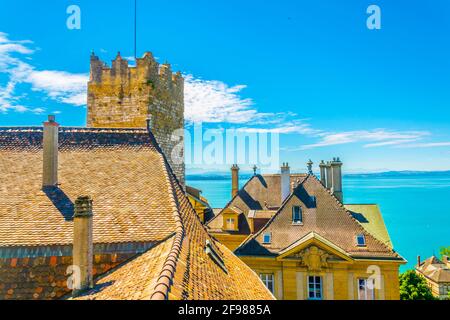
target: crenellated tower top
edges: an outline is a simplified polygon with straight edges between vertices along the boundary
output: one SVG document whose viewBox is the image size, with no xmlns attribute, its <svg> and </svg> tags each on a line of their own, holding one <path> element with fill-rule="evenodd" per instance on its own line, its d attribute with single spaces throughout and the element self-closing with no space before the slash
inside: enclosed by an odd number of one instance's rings
<svg viewBox="0 0 450 320">
<path fill-rule="evenodd" d="M 172 94 L 179 97 L 183 95 L 184 80 L 180 72 L 173 73 L 171 69 L 171 65 L 167 63 L 159 64 L 154 58 L 151 52 L 145 52 L 142 58 L 136 58 L 136 66 L 129 66 L 128 60 L 123 58 L 119 51 L 114 61 L 113 59 L 110 67 L 102 61 L 92 52 L 90 60 L 90 79 L 89 83 L 106 84 L 122 83 L 123 84 L 147 83 L 151 85 L 153 89 L 158 90 L 168 91 Z"/>
</svg>

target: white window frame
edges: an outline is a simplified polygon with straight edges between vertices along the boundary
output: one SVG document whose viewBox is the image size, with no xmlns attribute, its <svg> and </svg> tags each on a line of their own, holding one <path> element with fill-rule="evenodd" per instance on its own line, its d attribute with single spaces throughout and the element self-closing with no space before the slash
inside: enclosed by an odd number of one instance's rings
<svg viewBox="0 0 450 320">
<path fill-rule="evenodd" d="M 275 287 L 275 283 L 274 278 L 275 278 L 273 273 L 260 273 L 260 278 L 261 280 L 271 293 L 274 294 Z"/>
<path fill-rule="evenodd" d="M 307 295 L 308 300 L 323 300 L 323 278 L 322 276 L 314 275 L 309 275 L 307 278 Z M 313 293 L 313 297 L 310 296 L 311 291 Z M 318 293 L 317 289 L 321 290 Z M 311 289 L 311 284 L 313 287 L 313 289 Z M 317 288 L 317 285 L 319 285 L 319 288 Z M 319 279 L 319 281 L 316 280 Z"/>
<path fill-rule="evenodd" d="M 272 236 L 270 232 L 267 232 L 263 234 L 263 243 L 266 244 L 270 244 L 271 242 Z M 268 236 L 269 241 L 266 241 L 266 236 Z"/>
<path fill-rule="evenodd" d="M 358 281 L 357 286 L 358 284 L 358 299 L 361 300 L 375 300 L 375 286 L 374 279 L 368 278 L 358 278 L 357 281 Z M 369 285 L 371 282 L 371 289 Z"/>
<path fill-rule="evenodd" d="M 293 206 L 292 209 L 292 223 L 295 224 L 302 224 L 303 222 L 303 217 L 302 208 L 299 206 Z M 300 219 L 295 219 L 295 208 L 298 208 L 298 218 Z"/>
<path fill-rule="evenodd" d="M 366 238 L 364 234 L 359 234 L 356 236 L 356 240 L 357 246 L 364 247 L 366 246 Z M 363 240 L 363 244 L 361 244 L 359 243 L 359 239 L 362 239 Z"/>
</svg>

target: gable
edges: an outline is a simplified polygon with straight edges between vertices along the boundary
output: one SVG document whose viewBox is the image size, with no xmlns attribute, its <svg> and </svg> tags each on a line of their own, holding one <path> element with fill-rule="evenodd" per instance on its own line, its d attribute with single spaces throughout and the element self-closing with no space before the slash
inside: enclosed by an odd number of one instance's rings
<svg viewBox="0 0 450 320">
<path fill-rule="evenodd" d="M 279 252 L 278 260 L 299 260 L 308 265 L 308 264 L 313 262 L 319 258 L 324 263 L 330 261 L 342 261 L 351 262 L 354 260 L 344 250 L 317 234 L 312 232 Z"/>
<path fill-rule="evenodd" d="M 273 254 L 277 255 L 288 246 L 293 244 L 312 232 L 345 251 L 350 256 L 356 258 L 392 258 L 398 260 L 403 260 L 391 248 L 367 232 L 329 191 L 319 182 L 315 176 L 311 175 L 296 188 L 276 214 L 261 231 L 240 246 L 236 251 L 242 255 L 252 255 L 253 250 L 260 252 L 265 250 Z M 298 205 L 302 208 L 303 220 L 301 224 L 292 224 L 292 205 Z M 358 246 L 356 242 L 356 236 L 362 233 L 366 239 L 366 246 Z M 263 244 L 263 237 L 266 232 L 270 232 L 272 236 L 272 242 L 268 244 Z"/>
</svg>

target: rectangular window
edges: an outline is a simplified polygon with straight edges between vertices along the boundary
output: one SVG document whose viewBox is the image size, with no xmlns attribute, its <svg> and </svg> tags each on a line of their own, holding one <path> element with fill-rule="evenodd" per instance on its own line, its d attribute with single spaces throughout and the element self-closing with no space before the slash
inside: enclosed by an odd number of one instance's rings
<svg viewBox="0 0 450 320">
<path fill-rule="evenodd" d="M 264 284 L 269 290 L 270 292 L 274 293 L 274 275 L 272 274 L 260 274 L 260 278 Z"/>
<path fill-rule="evenodd" d="M 271 233 L 264 233 L 263 238 L 263 243 L 267 244 L 271 243 Z"/>
<path fill-rule="evenodd" d="M 361 300 L 373 300 L 375 299 L 374 290 L 374 280 L 372 279 L 365 279 L 362 278 L 358 279 L 358 299 Z"/>
<path fill-rule="evenodd" d="M 308 276 L 308 298 L 311 300 L 321 300 L 322 298 L 322 277 L 318 276 Z"/>
<path fill-rule="evenodd" d="M 366 243 L 364 234 L 358 234 L 357 237 L 357 245 L 360 246 L 366 246 Z"/>
<path fill-rule="evenodd" d="M 302 214 L 301 207 L 297 206 L 293 206 L 292 211 L 292 219 L 293 223 L 298 224 L 302 223 Z"/>
<path fill-rule="evenodd" d="M 229 230 L 235 230 L 235 219 L 231 218 L 228 218 L 226 221 L 226 228 Z"/>
</svg>

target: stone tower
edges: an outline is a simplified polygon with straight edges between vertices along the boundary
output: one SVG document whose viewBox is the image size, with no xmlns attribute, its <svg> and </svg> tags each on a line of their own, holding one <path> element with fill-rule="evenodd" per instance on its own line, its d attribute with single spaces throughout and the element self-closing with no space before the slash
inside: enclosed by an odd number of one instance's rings
<svg viewBox="0 0 450 320">
<path fill-rule="evenodd" d="M 151 119 L 150 124 L 151 129 L 174 172 L 183 186 L 185 181 L 183 133 L 184 125 L 184 80 L 180 72 L 173 74 L 170 65 L 157 63 L 150 52 L 146 52 L 142 58 L 136 59 L 136 67 L 130 67 L 127 60 L 122 58 L 119 53 L 110 68 L 93 53 L 90 60 L 90 80 L 88 84 L 88 102 L 87 123 L 88 127 L 147 127 L 147 119 Z"/>
</svg>

